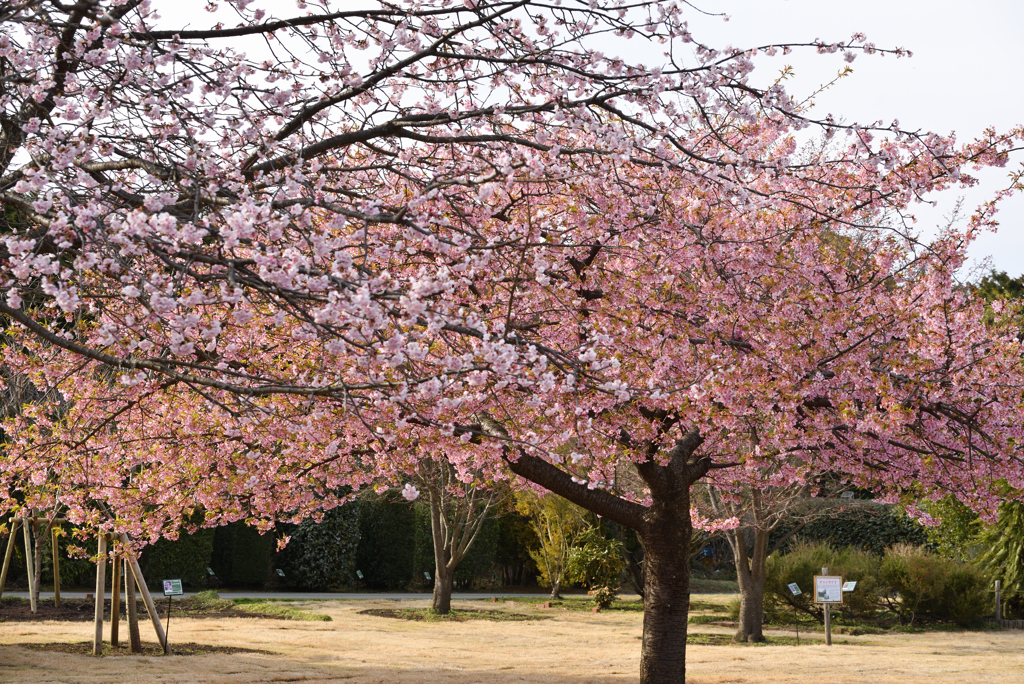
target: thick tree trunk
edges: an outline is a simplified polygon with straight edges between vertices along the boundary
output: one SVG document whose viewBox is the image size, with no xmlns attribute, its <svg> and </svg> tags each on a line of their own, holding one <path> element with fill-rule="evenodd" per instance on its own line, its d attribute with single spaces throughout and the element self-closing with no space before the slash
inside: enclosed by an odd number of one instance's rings
<svg viewBox="0 0 1024 684">
<path fill-rule="evenodd" d="M 655 457 L 661 450 L 658 444 L 647 442 L 640 445 L 624 433 L 618 440 L 625 446 L 644 449 L 647 459 L 633 464 L 637 472 L 650 488 L 651 506 L 643 506 L 578 481 L 568 473 L 552 464 L 519 450 L 505 450 L 506 461 L 513 472 L 562 496 L 576 504 L 637 531 L 644 553 L 644 616 L 640 672 L 640 684 L 685 684 L 685 666 L 690 574 L 690 552 L 692 529 L 690 514 L 690 486 L 707 473 L 712 464 L 710 459 L 694 454 L 704 441 L 697 430 L 691 430 L 675 441 L 665 455 L 667 463 L 662 466 Z M 505 428 L 485 414 L 477 414 L 479 428 L 487 435 L 508 437 Z M 651 410 L 650 415 L 661 420 L 665 431 L 672 427 L 674 419 Z"/>
<path fill-rule="evenodd" d="M 553 601 L 561 599 L 561 592 L 560 594 L 561 587 L 560 580 L 554 580 L 551 584 L 551 590 L 550 595 L 548 599 Z"/>
<path fill-rule="evenodd" d="M 454 573 L 447 568 L 436 558 L 432 605 L 433 611 L 442 615 L 450 613 L 451 609 L 451 601 L 453 577 Z"/>
<path fill-rule="evenodd" d="M 640 684 L 683 684 L 685 680 L 685 663 L 689 601 L 690 570 L 689 555 L 692 528 L 689 507 L 689 487 L 680 490 L 668 501 L 655 500 L 647 513 L 644 528 L 639 534 L 644 552 L 644 614 L 640 674 Z"/>
</svg>

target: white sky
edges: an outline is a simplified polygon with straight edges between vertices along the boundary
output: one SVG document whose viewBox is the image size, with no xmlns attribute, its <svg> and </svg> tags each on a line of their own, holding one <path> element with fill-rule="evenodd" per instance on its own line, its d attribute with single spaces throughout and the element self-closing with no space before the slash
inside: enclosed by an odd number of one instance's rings
<svg viewBox="0 0 1024 684">
<path fill-rule="evenodd" d="M 831 114 L 849 123 L 899 120 L 901 127 L 945 134 L 955 131 L 960 141 L 968 142 L 990 125 L 1002 131 L 1024 122 L 1024 0 L 732 0 L 690 0 L 705 12 L 729 14 L 729 22 L 691 10 L 687 12 L 694 38 L 713 47 L 751 47 L 773 43 L 847 40 L 854 32 L 862 32 L 879 47 L 905 47 L 914 53 L 912 59 L 861 55 L 853 64 L 854 73 L 817 97 L 814 115 Z M 989 258 L 993 267 L 1015 276 L 1024 273 L 1024 195 L 1002 203 L 999 232 L 983 235 L 970 249 L 975 264 Z M 762 60 L 753 78 L 757 84 L 769 84 L 786 64 L 794 66 L 797 75 L 786 83 L 793 96 L 806 96 L 833 78 L 845 63 L 840 55 L 820 55 L 811 49 Z M 158 28 L 204 27 L 213 22 L 199 2 L 158 0 L 154 3 L 164 18 Z M 1008 168 L 979 173 L 980 185 L 965 195 L 966 209 L 972 209 L 1007 184 Z M 939 200 L 938 209 L 915 211 L 923 235 L 941 223 L 961 194 L 955 192 L 930 198 Z M 662 46 L 644 49 L 633 40 L 624 56 L 629 61 L 645 61 L 652 65 L 661 60 Z M 292 1 L 258 0 L 252 6 L 266 8 L 269 16 L 288 17 L 300 14 Z M 1024 160 L 1024 149 L 1010 163 L 1017 168 Z"/>
<path fill-rule="evenodd" d="M 1020 0 L 761 0 L 692 0 L 707 12 L 725 12 L 730 20 L 690 13 L 690 27 L 695 38 L 714 47 L 750 47 L 769 43 L 845 40 L 858 30 L 879 47 L 905 47 L 914 53 L 912 59 L 861 55 L 852 65 L 855 72 L 816 98 L 815 115 L 831 113 L 850 122 L 868 123 L 880 119 L 888 124 L 896 117 L 903 128 L 928 130 L 944 134 L 956 131 L 959 140 L 967 142 L 991 125 L 1002 131 L 1024 123 L 1024 1 Z M 999 232 L 983 235 L 970 249 L 974 262 L 990 257 L 993 266 L 1014 276 L 1024 273 L 1024 196 L 1017 196 L 1002 204 Z M 787 86 L 793 95 L 808 94 L 832 78 L 845 63 L 840 55 L 820 55 L 812 50 L 764 60 L 753 78 L 771 80 L 786 63 L 798 72 Z M 965 196 L 966 208 L 972 208 L 1006 185 L 1009 168 L 989 170 L 979 175 L 980 185 Z M 956 192 L 939 197 L 938 211 L 916 213 L 923 233 L 940 222 L 958 198 Z M 1015 154 L 1010 166 L 1018 167 L 1024 160 L 1024 150 Z"/>
</svg>

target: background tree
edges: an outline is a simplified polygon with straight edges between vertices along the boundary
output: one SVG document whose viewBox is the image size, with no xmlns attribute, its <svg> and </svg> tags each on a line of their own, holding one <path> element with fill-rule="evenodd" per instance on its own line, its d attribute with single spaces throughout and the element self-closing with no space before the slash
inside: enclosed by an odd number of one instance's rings
<svg viewBox="0 0 1024 684">
<path fill-rule="evenodd" d="M 542 586 L 551 587 L 550 600 L 560 600 L 562 585 L 566 578 L 569 559 L 575 542 L 592 524 L 585 510 L 554 494 L 539 494 L 528 490 L 515 493 L 516 510 L 531 521 L 539 542 L 537 549 L 530 549 L 530 553 L 539 571 L 538 581 Z"/>
<path fill-rule="evenodd" d="M 452 589 L 455 571 L 476 540 L 484 524 L 508 495 L 508 488 L 501 483 L 485 483 L 471 471 L 460 471 L 442 454 L 436 454 L 431 458 L 420 461 L 413 477 L 418 489 L 406 486 L 405 494 L 408 499 L 415 499 L 421 492 L 425 492 L 430 512 L 431 537 L 434 556 L 434 576 L 432 609 L 439 614 L 450 614 Z"/>
</svg>

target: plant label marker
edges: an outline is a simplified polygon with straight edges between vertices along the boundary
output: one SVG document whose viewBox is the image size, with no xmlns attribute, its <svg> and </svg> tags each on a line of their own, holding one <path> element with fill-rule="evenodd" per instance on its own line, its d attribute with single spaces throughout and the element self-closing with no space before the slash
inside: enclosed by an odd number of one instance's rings
<svg viewBox="0 0 1024 684">
<path fill-rule="evenodd" d="M 183 595 L 182 583 L 180 579 L 162 580 L 164 594 L 168 599 L 167 622 L 164 632 L 165 634 L 165 654 L 168 654 L 169 644 L 169 624 L 171 615 L 172 601 L 173 595 Z"/>
<path fill-rule="evenodd" d="M 852 592 L 856 589 L 857 581 L 848 581 L 843 583 L 842 588 L 842 593 Z"/>
<path fill-rule="evenodd" d="M 802 590 L 800 588 L 797 583 L 791 583 L 787 585 L 787 586 L 793 596 L 797 596 L 802 594 Z"/>
<path fill-rule="evenodd" d="M 814 602 L 823 604 L 826 636 L 826 645 L 832 646 L 831 633 L 830 610 L 831 604 L 843 604 L 843 581 L 841 576 L 829 575 L 827 566 L 822 568 L 822 574 L 814 576 Z"/>
</svg>

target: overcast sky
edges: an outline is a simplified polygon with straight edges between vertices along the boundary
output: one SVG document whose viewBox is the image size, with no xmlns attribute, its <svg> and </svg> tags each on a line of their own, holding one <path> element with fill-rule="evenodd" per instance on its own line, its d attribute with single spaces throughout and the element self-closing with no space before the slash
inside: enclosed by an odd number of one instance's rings
<svg viewBox="0 0 1024 684">
<path fill-rule="evenodd" d="M 855 73 L 816 98 L 815 115 L 831 113 L 850 122 L 899 121 L 903 128 L 928 130 L 944 134 L 956 131 L 959 140 L 969 141 L 991 125 L 1002 131 L 1024 123 L 1024 0 L 857 0 L 849 3 L 826 0 L 693 0 L 694 4 L 707 12 L 724 12 L 730 16 L 729 22 L 691 12 L 690 27 L 696 39 L 716 47 L 748 47 L 777 42 L 801 42 L 819 38 L 831 41 L 848 39 L 853 32 L 862 32 L 879 47 L 905 47 L 914 53 L 912 58 L 861 56 L 852 64 Z M 1002 225 L 997 233 L 983 235 L 970 252 L 975 262 L 988 257 L 995 268 L 1016 276 L 1024 273 L 1024 195 L 1005 202 L 998 218 Z M 819 55 L 812 51 L 764 60 L 755 81 L 772 78 L 787 63 L 798 72 L 787 86 L 794 95 L 813 92 L 821 83 L 831 80 L 844 63 L 839 55 Z M 981 185 L 964 198 L 972 208 L 1006 185 L 1008 169 L 995 169 L 980 174 Z M 917 213 L 922 232 L 940 222 L 958 198 L 955 192 L 942 198 L 937 212 Z M 1015 155 L 1011 165 L 1018 168 L 1024 160 L 1024 150 Z"/>
</svg>

